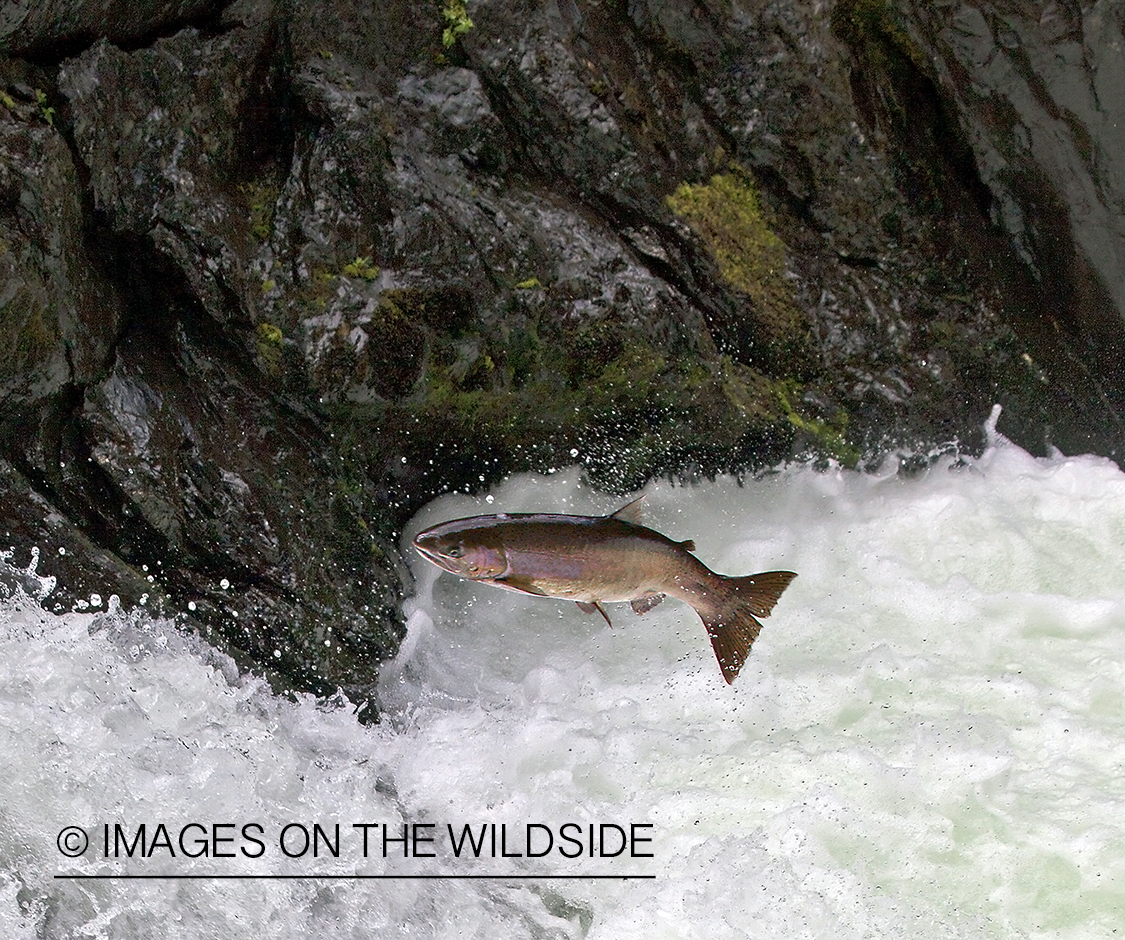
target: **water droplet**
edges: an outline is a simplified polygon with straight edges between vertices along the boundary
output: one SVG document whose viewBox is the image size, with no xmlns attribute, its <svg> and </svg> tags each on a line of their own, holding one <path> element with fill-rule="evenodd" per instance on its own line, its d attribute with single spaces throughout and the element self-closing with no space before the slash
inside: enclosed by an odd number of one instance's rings
<svg viewBox="0 0 1125 940">
<path fill-rule="evenodd" d="M 220 589 L 226 590 L 230 587 L 230 583 L 228 579 L 224 578 L 220 580 Z"/>
</svg>

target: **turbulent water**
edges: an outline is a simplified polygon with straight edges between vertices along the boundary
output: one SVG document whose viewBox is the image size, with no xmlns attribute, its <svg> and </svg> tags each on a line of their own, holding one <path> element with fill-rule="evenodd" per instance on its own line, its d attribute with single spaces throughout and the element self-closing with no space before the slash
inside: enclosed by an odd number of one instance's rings
<svg viewBox="0 0 1125 940">
<path fill-rule="evenodd" d="M 513 937 L 670 938 L 1093 938 L 1125 935 L 1125 474 L 1107 461 L 1088 457 L 1036 459 L 998 438 L 980 459 L 940 462 L 920 476 L 788 468 L 759 480 L 649 489 L 648 523 L 675 538 L 694 538 L 703 561 L 728 574 L 787 567 L 800 573 L 772 615 L 737 683 L 725 686 L 695 612 L 671 600 L 640 618 L 623 604 L 610 607 L 614 628 L 566 603 L 475 587 L 419 563 L 406 643 L 381 680 L 382 724 L 362 727 L 346 703 L 283 700 L 199 642 L 137 612 L 46 614 L 34 596 L 50 586 L 12 571 L 28 565 L 27 546 L 9 556 L 0 630 L 0 934 L 13 938 Z M 448 497 L 426 508 L 414 526 L 486 511 L 609 512 L 617 506 L 570 472 L 512 479 L 486 498 Z M 503 875 L 499 878 L 212 878 L 221 875 Z M 465 825 L 485 837 L 478 860 L 452 850 Z M 91 874 L 205 876 L 194 879 L 58 879 Z"/>
</svg>

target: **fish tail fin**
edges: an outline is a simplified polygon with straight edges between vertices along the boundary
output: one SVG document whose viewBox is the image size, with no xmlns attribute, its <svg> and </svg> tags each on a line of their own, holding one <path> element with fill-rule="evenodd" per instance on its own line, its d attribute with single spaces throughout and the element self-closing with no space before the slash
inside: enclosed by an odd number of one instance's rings
<svg viewBox="0 0 1125 940">
<path fill-rule="evenodd" d="M 768 617 L 784 590 L 797 575 L 792 571 L 772 571 L 743 577 L 716 576 L 719 580 L 708 597 L 709 604 L 696 607 L 706 628 L 725 681 L 730 684 L 738 675 L 762 626 L 758 619 Z"/>
</svg>

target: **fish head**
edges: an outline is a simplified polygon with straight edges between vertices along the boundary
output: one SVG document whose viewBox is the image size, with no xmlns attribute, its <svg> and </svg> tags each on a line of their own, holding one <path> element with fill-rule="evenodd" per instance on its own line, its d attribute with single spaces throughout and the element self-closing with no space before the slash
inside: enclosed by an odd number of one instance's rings
<svg viewBox="0 0 1125 940">
<path fill-rule="evenodd" d="M 502 545 L 479 530 L 458 526 L 459 520 L 430 528 L 417 535 L 413 541 L 414 547 L 424 558 L 443 569 L 464 578 L 475 580 L 486 580 L 500 576 L 508 571 L 508 562 Z"/>
</svg>

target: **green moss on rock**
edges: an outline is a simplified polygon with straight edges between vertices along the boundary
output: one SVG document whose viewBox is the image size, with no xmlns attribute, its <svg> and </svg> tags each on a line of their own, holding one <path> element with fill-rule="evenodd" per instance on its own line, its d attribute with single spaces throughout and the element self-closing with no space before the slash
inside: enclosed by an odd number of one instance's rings
<svg viewBox="0 0 1125 940">
<path fill-rule="evenodd" d="M 902 71 L 905 64 L 909 62 L 909 67 L 920 72 L 927 71 L 926 56 L 919 46 L 911 40 L 899 11 L 887 0 L 842 0 L 833 10 L 832 21 L 835 31 L 852 46 L 865 45 L 874 59 L 874 64 L 890 74 L 905 78 Z"/>
<path fill-rule="evenodd" d="M 789 423 L 806 437 L 815 451 L 824 456 L 830 457 L 848 468 L 856 466 L 861 456 L 858 448 L 849 441 L 847 434 L 849 422 L 847 412 L 841 409 L 829 419 L 814 417 L 804 412 L 798 405 L 801 389 L 796 380 L 786 380 L 773 383 L 773 389 Z"/>
<path fill-rule="evenodd" d="M 358 256 L 343 267 L 342 272 L 343 276 L 371 281 L 375 280 L 379 277 L 380 269 L 377 265 L 374 265 L 370 256 Z"/>
<path fill-rule="evenodd" d="M 687 222 L 700 237 L 717 264 L 723 279 L 753 302 L 756 319 L 770 344 L 788 344 L 798 339 L 803 332 L 802 318 L 794 300 L 791 284 L 786 276 L 785 245 L 769 226 L 763 214 L 757 192 L 747 174 L 737 171 L 713 176 L 708 183 L 681 184 L 667 200 L 672 211 Z"/>
<path fill-rule="evenodd" d="M 282 330 L 272 323 L 263 321 L 256 325 L 255 346 L 257 355 L 267 374 L 275 375 L 281 371 L 282 365 L 282 351 L 284 336 Z"/>
<path fill-rule="evenodd" d="M 553 333 L 545 340 L 533 323 L 517 334 L 514 348 L 491 345 L 485 336 L 463 334 L 458 342 L 433 349 L 418 388 L 406 408 L 427 426 L 446 425 L 457 440 L 477 441 L 496 454 L 516 455 L 514 469 L 545 469 L 581 460 L 601 485 L 619 491 L 640 485 L 651 476 L 699 471 L 710 473 L 759 464 L 759 456 L 776 459 L 775 451 L 760 455 L 746 442 L 793 437 L 793 429 L 770 380 L 759 371 L 729 359 L 709 360 L 689 351 L 658 348 L 625 326 L 602 321 Z"/>
<path fill-rule="evenodd" d="M 448 49 L 455 45 L 460 38 L 474 28 L 474 24 L 468 14 L 464 0 L 444 0 L 442 11 L 444 23 L 442 38 L 442 44 L 444 48 Z"/>
<path fill-rule="evenodd" d="M 280 190 L 275 182 L 258 180 L 239 184 L 238 190 L 247 203 L 249 231 L 257 242 L 267 242 L 273 234 L 274 213 Z"/>
</svg>

